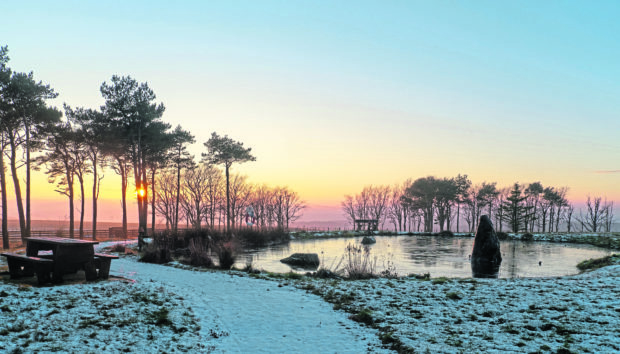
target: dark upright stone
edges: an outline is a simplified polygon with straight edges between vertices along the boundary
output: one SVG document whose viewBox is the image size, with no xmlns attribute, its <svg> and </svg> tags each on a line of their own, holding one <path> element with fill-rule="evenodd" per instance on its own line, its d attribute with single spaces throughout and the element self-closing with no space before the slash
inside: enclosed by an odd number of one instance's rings
<svg viewBox="0 0 620 354">
<path fill-rule="evenodd" d="M 499 270 L 502 259 L 500 251 L 500 247 L 499 240 L 494 230 L 492 223 L 487 215 L 482 215 L 479 224 L 475 237 L 473 249 L 471 257 L 471 264 L 473 277 L 484 278 L 497 278 L 499 274 Z"/>
</svg>

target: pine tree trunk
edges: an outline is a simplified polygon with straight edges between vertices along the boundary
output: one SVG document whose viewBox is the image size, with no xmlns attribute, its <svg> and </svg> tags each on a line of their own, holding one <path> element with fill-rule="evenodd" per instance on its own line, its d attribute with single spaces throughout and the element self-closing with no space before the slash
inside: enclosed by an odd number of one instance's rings
<svg viewBox="0 0 620 354">
<path fill-rule="evenodd" d="M 6 185 L 6 172 L 4 164 L 4 151 L 0 150 L 0 189 L 2 205 L 2 232 L 3 248 L 7 250 L 10 246 L 9 242 L 8 225 L 8 210 Z"/>
<path fill-rule="evenodd" d="M 27 123 L 25 127 L 26 135 L 26 196 L 26 233 L 27 237 L 30 237 L 31 231 L 31 170 L 30 163 L 31 165 L 30 156 L 30 129 Z"/>
<path fill-rule="evenodd" d="M 20 183 L 19 178 L 17 174 L 16 159 L 16 151 L 17 147 L 12 136 L 10 136 L 11 150 L 10 161 L 10 165 L 12 177 L 14 185 L 14 191 L 16 200 L 22 243 L 25 244 L 26 242 L 25 238 L 28 237 L 25 220 L 24 210 L 21 191 Z"/>
<path fill-rule="evenodd" d="M 153 236 L 155 232 L 156 215 L 155 206 L 156 200 L 155 181 L 155 177 L 156 171 L 154 168 L 152 171 L 151 181 L 152 197 L 152 215 L 151 220 L 152 218 L 152 226 L 151 224 L 152 231 Z"/>
<path fill-rule="evenodd" d="M 82 239 L 84 238 L 84 226 L 85 204 L 85 192 L 84 185 L 83 176 L 79 176 L 78 178 L 80 183 L 81 201 L 80 221 L 79 228 L 79 238 Z"/>
<path fill-rule="evenodd" d="M 143 231 L 146 233 L 148 226 L 148 198 L 149 198 L 147 178 L 146 169 L 144 163 L 140 166 L 142 167 L 141 172 L 142 170 L 141 181 L 142 182 L 141 186 L 144 191 L 144 192 L 142 208 Z"/>
<path fill-rule="evenodd" d="M 229 182 L 229 167 L 227 164 L 225 169 L 226 175 L 226 217 L 227 233 L 230 233 L 231 229 L 230 220 L 230 203 Z"/>
<path fill-rule="evenodd" d="M 67 172 L 66 174 L 68 191 L 69 195 L 68 194 L 69 200 L 69 210 L 70 208 L 69 214 L 70 218 L 69 219 L 69 234 L 71 239 L 75 238 L 74 237 L 74 197 L 73 182 L 73 178 L 70 174 L 70 172 Z"/>
<path fill-rule="evenodd" d="M 121 187 L 122 219 L 122 223 L 123 233 L 124 237 L 127 237 L 127 208 L 126 193 L 128 181 L 127 180 L 127 175 L 126 166 L 120 161 L 118 161 L 119 166 L 119 170 L 121 173 L 121 182 L 122 186 Z"/>
<path fill-rule="evenodd" d="M 96 241 L 97 227 L 97 213 L 98 185 L 99 181 L 98 179 L 97 160 L 96 155 L 94 155 L 93 162 L 93 177 L 92 200 L 92 239 Z"/>
</svg>

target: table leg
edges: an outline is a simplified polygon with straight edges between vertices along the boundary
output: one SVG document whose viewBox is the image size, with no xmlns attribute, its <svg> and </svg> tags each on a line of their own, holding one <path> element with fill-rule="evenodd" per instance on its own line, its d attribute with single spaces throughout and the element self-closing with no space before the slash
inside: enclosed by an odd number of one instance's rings
<svg viewBox="0 0 620 354">
<path fill-rule="evenodd" d="M 85 263 L 84 267 L 86 279 L 88 281 L 96 280 L 97 278 L 97 273 L 96 268 L 94 262 L 94 260 L 92 260 Z"/>
</svg>

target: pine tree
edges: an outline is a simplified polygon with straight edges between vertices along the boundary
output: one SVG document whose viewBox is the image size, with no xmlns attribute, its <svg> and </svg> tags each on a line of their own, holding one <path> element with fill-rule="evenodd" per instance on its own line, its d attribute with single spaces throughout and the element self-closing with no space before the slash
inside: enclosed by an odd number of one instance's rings
<svg viewBox="0 0 620 354">
<path fill-rule="evenodd" d="M 528 218 L 531 217 L 531 212 L 532 206 L 527 206 L 525 202 L 527 196 L 523 195 L 521 187 L 518 183 L 515 183 L 512 190 L 511 189 L 510 194 L 502 204 L 501 206 L 502 212 L 502 222 L 506 222 L 514 233 L 518 232 L 525 227 L 525 223 Z"/>
</svg>

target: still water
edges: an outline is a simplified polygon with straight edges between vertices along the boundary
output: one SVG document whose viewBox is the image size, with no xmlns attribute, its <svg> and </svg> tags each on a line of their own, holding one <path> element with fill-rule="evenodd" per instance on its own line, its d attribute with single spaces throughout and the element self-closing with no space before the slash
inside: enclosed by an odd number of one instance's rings
<svg viewBox="0 0 620 354">
<path fill-rule="evenodd" d="M 474 238 L 455 238 L 403 236 L 376 236 L 377 243 L 371 246 L 371 259 L 377 258 L 376 271 L 379 272 L 385 269 L 389 262 L 393 264 L 398 275 L 430 273 L 432 277 L 472 277 L 469 259 L 473 245 Z M 575 265 L 584 260 L 609 255 L 610 251 L 592 246 L 555 243 L 510 241 L 499 241 L 503 260 L 499 276 L 503 278 L 526 277 L 542 277 L 571 275 L 579 272 Z M 274 272 L 300 271 L 280 262 L 280 260 L 294 253 L 318 253 L 324 267 L 333 270 L 345 253 L 346 246 L 350 243 L 360 244 L 362 237 L 332 239 L 293 241 L 289 244 L 251 250 L 239 257 L 236 266 L 241 268 L 251 261 L 254 268 Z"/>
</svg>

